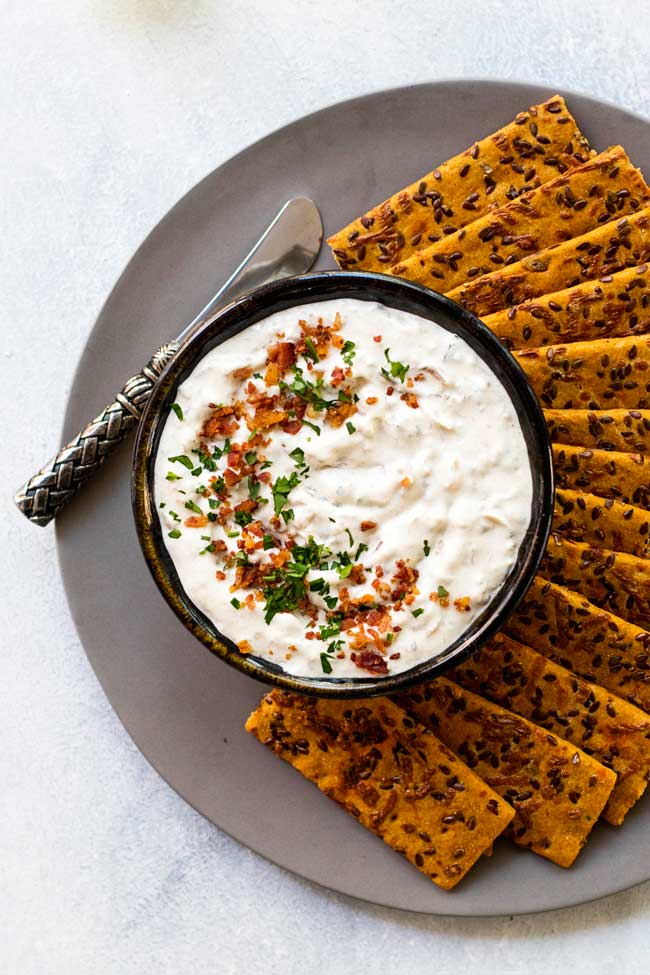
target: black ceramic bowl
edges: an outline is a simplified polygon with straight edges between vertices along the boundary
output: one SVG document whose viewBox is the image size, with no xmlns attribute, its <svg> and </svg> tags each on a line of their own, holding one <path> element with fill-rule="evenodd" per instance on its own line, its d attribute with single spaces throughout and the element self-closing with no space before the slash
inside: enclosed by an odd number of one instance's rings
<svg viewBox="0 0 650 975">
<path fill-rule="evenodd" d="M 553 479 L 550 446 L 543 414 L 522 370 L 498 340 L 476 317 L 448 299 L 428 289 L 396 277 L 366 273 L 328 272 L 306 275 L 263 286 L 219 312 L 180 351 L 162 375 L 146 407 L 136 438 L 132 482 L 132 502 L 138 534 L 147 564 L 166 601 L 191 632 L 213 653 L 251 677 L 283 688 L 321 696 L 347 698 L 389 693 L 440 674 L 459 663 L 502 627 L 531 584 L 547 543 L 553 508 Z M 292 676 L 271 661 L 240 653 L 234 640 L 238 634 L 222 634 L 185 594 L 165 545 L 153 499 L 153 471 L 158 442 L 178 388 L 205 353 L 245 328 L 279 310 L 316 301 L 344 298 L 376 301 L 435 322 L 464 339 L 497 375 L 515 406 L 527 446 L 533 482 L 533 500 L 529 526 L 512 569 L 485 609 L 455 642 L 434 658 L 392 677 L 308 678 Z"/>
</svg>

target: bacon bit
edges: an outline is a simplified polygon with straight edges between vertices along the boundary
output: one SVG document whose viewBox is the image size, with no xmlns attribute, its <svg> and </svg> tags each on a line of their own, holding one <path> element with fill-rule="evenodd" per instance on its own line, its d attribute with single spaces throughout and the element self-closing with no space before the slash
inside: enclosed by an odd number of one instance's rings
<svg viewBox="0 0 650 975">
<path fill-rule="evenodd" d="M 368 405 L 372 405 L 376 404 L 378 400 L 377 397 L 372 396 L 366 398 L 366 402 Z"/>
<path fill-rule="evenodd" d="M 406 605 L 410 605 L 415 601 L 415 597 L 413 594 L 409 593 L 404 598 L 404 602 Z"/>
<path fill-rule="evenodd" d="M 224 540 L 219 540 L 212 542 L 212 547 L 215 552 L 225 553 L 227 550 L 227 546 Z"/>
<path fill-rule="evenodd" d="M 223 571 L 219 570 L 217 570 L 215 574 L 217 579 L 220 581 L 224 581 L 226 579 L 226 575 Z"/>
<path fill-rule="evenodd" d="M 254 610 L 255 606 L 255 598 L 253 594 L 249 593 L 244 600 L 244 604 L 247 608 L 250 611 Z"/>
<path fill-rule="evenodd" d="M 335 388 L 341 385 L 345 378 L 345 374 L 342 368 L 337 366 L 332 370 L 331 379 L 331 385 Z"/>
<path fill-rule="evenodd" d="M 382 335 L 377 335 L 373 337 L 373 341 L 377 343 L 380 343 L 382 340 Z"/>
<path fill-rule="evenodd" d="M 417 588 L 416 584 L 419 576 L 418 570 L 409 565 L 407 561 L 401 559 L 396 561 L 396 571 L 391 580 L 393 586 L 392 597 L 395 600 L 401 600 L 409 593 L 416 592 Z"/>
<path fill-rule="evenodd" d="M 246 527 L 245 531 L 258 537 L 262 538 L 264 534 L 264 530 L 262 524 L 258 521 L 253 521 Z"/>
<path fill-rule="evenodd" d="M 241 453 L 238 449 L 232 448 L 227 457 L 228 465 L 232 468 L 236 468 L 240 466 L 241 460 Z"/>
<path fill-rule="evenodd" d="M 283 549 L 277 553 L 273 553 L 269 556 L 275 568 L 281 568 L 284 564 L 290 560 L 291 554 L 289 550 Z"/>
<path fill-rule="evenodd" d="M 424 370 L 422 371 L 430 373 L 433 377 L 444 385 L 448 385 L 447 384 L 443 376 L 434 367 L 426 366 L 421 368 Z"/>
<path fill-rule="evenodd" d="M 230 587 L 232 592 L 240 588 L 247 589 L 258 588 L 260 583 L 261 577 L 266 570 L 260 565 L 239 565 L 236 569 L 234 585 Z"/>
<path fill-rule="evenodd" d="M 312 640 L 316 638 L 316 633 L 314 630 L 310 630 L 305 633 L 305 639 L 310 640 Z"/>
<path fill-rule="evenodd" d="M 411 486 L 412 485 L 412 481 L 410 477 L 406 476 L 399 482 L 402 487 L 407 488 Z"/>
<path fill-rule="evenodd" d="M 238 418 L 241 414 L 240 403 L 233 406 L 223 406 L 215 407 L 214 413 L 206 419 L 200 432 L 200 437 L 206 439 L 215 439 L 219 437 L 231 437 L 239 425 Z"/>
<path fill-rule="evenodd" d="M 251 512 L 256 510 L 259 505 L 258 501 L 251 498 L 247 498 L 235 506 L 235 512 Z"/>
<path fill-rule="evenodd" d="M 357 412 L 357 408 L 354 403 L 340 402 L 335 405 L 328 408 L 326 412 L 326 422 L 338 429 L 346 420 Z"/>
<path fill-rule="evenodd" d="M 263 407 L 256 410 L 253 420 L 253 427 L 257 430 L 264 429 L 283 422 L 289 419 L 288 413 L 283 410 L 270 409 Z"/>
<path fill-rule="evenodd" d="M 469 597 L 465 596 L 454 600 L 454 606 L 458 612 L 469 612 L 471 608 L 470 601 Z"/>
<path fill-rule="evenodd" d="M 415 409 L 419 408 L 419 402 L 416 395 L 410 392 L 406 392 L 401 394 L 400 399 L 406 403 L 410 408 Z"/>
<path fill-rule="evenodd" d="M 407 388 L 412 389 L 414 385 L 414 383 L 412 379 L 411 378 L 407 378 L 406 384 L 407 386 Z"/>
<path fill-rule="evenodd" d="M 205 527 L 208 523 L 207 514 L 201 515 L 194 515 L 190 516 L 186 519 L 184 523 L 186 527 L 191 528 L 200 528 Z"/>
<path fill-rule="evenodd" d="M 272 477 L 271 472 L 267 470 L 259 473 L 258 478 L 261 481 L 265 483 L 270 483 Z"/>
<path fill-rule="evenodd" d="M 415 380 L 416 382 L 420 382 L 424 380 L 425 378 L 424 373 L 420 373 L 415 376 Z"/>
<path fill-rule="evenodd" d="M 244 366 L 233 370 L 231 374 L 234 379 L 239 381 L 243 381 L 247 379 L 252 375 L 254 370 L 253 367 L 248 366 Z"/>
<path fill-rule="evenodd" d="M 229 468 L 224 471 L 223 477 L 226 484 L 230 487 L 234 486 L 242 479 L 242 475 L 237 473 Z"/>
<path fill-rule="evenodd" d="M 237 645 L 239 650 L 242 654 L 249 654 L 253 653 L 253 649 L 249 641 L 245 640 L 241 640 Z"/>
<path fill-rule="evenodd" d="M 367 670 L 371 673 L 384 675 L 388 673 L 388 667 L 384 658 L 378 652 L 367 650 L 357 654 L 352 654 L 351 658 L 355 664 L 359 669 Z"/>
<path fill-rule="evenodd" d="M 386 389 L 386 395 L 388 396 L 392 396 L 394 392 L 394 387 L 389 385 Z"/>
<path fill-rule="evenodd" d="M 296 346 L 292 341 L 279 343 L 268 350 L 268 361 L 277 363 L 278 369 L 281 375 L 285 373 L 296 361 Z"/>
<path fill-rule="evenodd" d="M 392 654 L 389 657 L 390 660 L 395 660 L 400 659 L 401 655 L 400 652 L 396 652 Z"/>
<path fill-rule="evenodd" d="M 363 568 L 362 564 L 355 564 L 352 568 L 348 577 L 351 584 L 356 585 L 362 584 L 366 581 L 366 577 Z"/>
<path fill-rule="evenodd" d="M 272 362 L 267 365 L 264 376 L 264 381 L 266 386 L 269 387 L 279 384 L 280 374 L 278 364 L 274 362 Z"/>
<path fill-rule="evenodd" d="M 375 565 L 375 574 L 378 578 L 382 578 L 384 575 L 384 570 L 382 566 L 381 565 L 377 565 L 376 567 Z"/>
<path fill-rule="evenodd" d="M 332 337 L 332 343 L 337 349 L 341 349 L 345 343 L 345 341 L 341 335 L 335 334 Z"/>
<path fill-rule="evenodd" d="M 434 591 L 429 594 L 429 599 L 434 603 L 438 602 L 439 598 L 437 592 Z"/>
<path fill-rule="evenodd" d="M 343 323 L 342 319 L 339 312 L 337 310 L 333 323 L 333 330 L 340 331 L 342 327 Z"/>
<path fill-rule="evenodd" d="M 297 419 L 293 419 L 281 424 L 283 430 L 290 435 L 294 435 L 298 433 L 302 427 L 303 424 L 301 420 Z"/>
<path fill-rule="evenodd" d="M 365 520 L 360 523 L 360 530 L 364 532 L 373 530 L 377 528 L 377 523 L 373 521 L 369 520 Z"/>
</svg>

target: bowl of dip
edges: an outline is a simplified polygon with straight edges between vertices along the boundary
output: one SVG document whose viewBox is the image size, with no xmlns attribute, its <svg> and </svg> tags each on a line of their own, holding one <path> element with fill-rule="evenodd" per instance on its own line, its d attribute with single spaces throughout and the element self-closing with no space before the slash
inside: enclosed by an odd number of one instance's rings
<svg viewBox="0 0 650 975">
<path fill-rule="evenodd" d="M 184 345 L 157 383 L 140 423 L 134 453 L 132 500 L 138 536 L 149 568 L 166 601 L 191 632 L 216 655 L 250 676 L 281 687 L 324 696 L 352 697 L 388 693 L 449 670 L 501 628 L 532 581 L 547 543 L 553 508 L 553 480 L 550 446 L 541 408 L 517 362 L 477 318 L 446 298 L 406 280 L 371 273 L 323 272 L 265 285 L 225 308 Z"/>
</svg>

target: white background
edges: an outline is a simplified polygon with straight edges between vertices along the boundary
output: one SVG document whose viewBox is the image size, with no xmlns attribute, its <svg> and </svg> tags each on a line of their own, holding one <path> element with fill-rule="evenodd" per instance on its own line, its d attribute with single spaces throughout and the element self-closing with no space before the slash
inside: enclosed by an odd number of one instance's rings
<svg viewBox="0 0 650 975">
<path fill-rule="evenodd" d="M 255 139 L 309 111 L 357 94 L 406 83 L 457 77 L 508 78 L 585 91 L 650 116 L 650 5 L 642 0 L 509 2 L 494 0 L 90 0 L 0 0 L 0 387 L 4 392 L 0 420 L 0 504 L 5 515 L 0 558 L 0 971 L 4 975 L 275 973 L 466 973 L 641 973 L 649 970 L 650 885 L 577 909 L 528 918 L 472 921 L 399 914 L 338 897 L 298 879 L 246 850 L 200 818 L 146 764 L 115 717 L 87 663 L 67 610 L 55 559 L 53 531 L 31 527 L 10 507 L 13 488 L 55 448 L 74 366 L 103 301 L 134 249 L 174 202 L 205 174 Z M 636 160 L 650 177 L 650 160 Z"/>
</svg>

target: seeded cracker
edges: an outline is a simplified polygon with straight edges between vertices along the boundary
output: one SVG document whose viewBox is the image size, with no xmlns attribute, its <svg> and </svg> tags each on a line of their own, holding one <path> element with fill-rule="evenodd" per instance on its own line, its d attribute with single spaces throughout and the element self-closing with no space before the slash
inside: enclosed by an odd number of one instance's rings
<svg viewBox="0 0 650 975">
<path fill-rule="evenodd" d="M 559 444 L 552 444 L 556 485 L 561 488 L 576 489 L 595 494 L 605 498 L 613 498 L 644 509 L 650 509 L 650 458 L 642 454 L 627 453 L 566 446 Z"/>
<path fill-rule="evenodd" d="M 594 547 L 557 536 L 551 536 L 540 570 L 545 577 L 558 584 L 580 592 L 592 602 L 645 629 L 650 629 L 650 561 L 627 554 Z"/>
<path fill-rule="evenodd" d="M 614 409 L 602 411 L 576 410 L 545 410 L 545 417 L 551 442 L 609 451 L 643 453 L 650 451 L 650 409 L 646 411 Z"/>
<path fill-rule="evenodd" d="M 609 498 L 605 499 L 597 495 L 561 488 L 557 488 L 555 494 L 553 528 L 554 532 L 570 539 L 619 552 L 623 552 L 642 558 L 650 558 L 650 513 L 644 509 Z"/>
<path fill-rule="evenodd" d="M 645 335 L 574 343 L 567 345 L 553 345 L 540 349 L 527 349 L 514 353 L 544 408 L 569 409 L 602 409 L 619 408 L 641 410 L 650 406 L 650 338 Z"/>
<path fill-rule="evenodd" d="M 377 206 L 330 238 L 328 242 L 340 267 L 384 271 L 392 264 L 407 257 L 422 244 L 461 228 L 488 210 L 517 197 L 521 192 L 539 185 L 587 160 L 593 153 L 560 96 L 554 96 L 546 102 L 518 115 L 514 121 L 477 143 Z"/>
<path fill-rule="evenodd" d="M 578 746 L 617 773 L 617 782 L 602 815 L 611 824 L 620 825 L 627 813 L 644 792 L 650 775 L 650 716 L 597 685 L 587 682 L 527 647 L 500 634 L 454 671 L 454 679 L 463 686 L 527 718 L 547 730 L 552 737 L 562 737 Z"/>
<path fill-rule="evenodd" d="M 540 296 L 576 286 L 585 281 L 596 278 L 603 279 L 627 267 L 639 266 L 650 259 L 650 208 L 646 208 L 600 227 L 554 248 L 547 248 L 510 266 L 466 283 L 449 292 L 448 296 L 478 316 L 483 317 Z M 619 204 L 609 204 L 614 208 Z"/>
<path fill-rule="evenodd" d="M 515 811 L 428 731 L 414 725 L 405 712 L 386 699 L 343 702 L 311 698 L 277 691 L 267 694 L 246 723 L 246 729 L 294 767 L 350 813 L 443 889 L 452 889 L 511 821 Z"/>
<path fill-rule="evenodd" d="M 550 739 L 547 732 L 528 721 L 474 694 L 443 678 L 416 687 L 400 698 L 400 702 L 418 722 L 431 729 L 485 781 L 516 809 L 516 814 L 504 834 L 517 843 L 564 867 L 571 866 L 608 800 L 616 781 L 616 775 L 575 746 L 558 738 Z"/>
<path fill-rule="evenodd" d="M 650 277 L 647 264 L 626 269 L 601 280 L 594 280 L 528 301 L 484 318 L 484 322 L 509 349 L 543 346 L 559 342 L 570 342 L 645 333 L 650 330 Z"/>
<path fill-rule="evenodd" d="M 649 192 L 641 174 L 631 163 L 619 145 L 610 149 L 563 175 L 521 196 L 514 201 L 486 214 L 455 233 L 419 251 L 389 269 L 391 273 L 446 293 L 467 281 L 489 273 L 498 265 L 516 262 L 528 255 L 577 237 L 615 217 L 638 209 Z"/>
<path fill-rule="evenodd" d="M 606 688 L 645 711 L 650 711 L 650 633 L 589 602 L 584 596 L 538 576 L 506 626 L 509 635 L 587 680 Z"/>
</svg>

